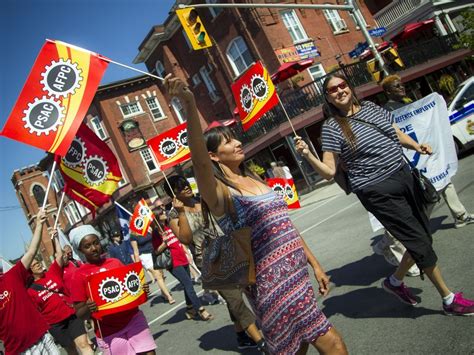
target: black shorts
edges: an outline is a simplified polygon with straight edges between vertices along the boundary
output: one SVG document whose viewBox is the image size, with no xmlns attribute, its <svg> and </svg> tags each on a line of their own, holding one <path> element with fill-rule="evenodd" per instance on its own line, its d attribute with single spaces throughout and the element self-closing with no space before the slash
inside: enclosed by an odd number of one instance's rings
<svg viewBox="0 0 474 355">
<path fill-rule="evenodd" d="M 51 325 L 49 331 L 56 341 L 58 343 L 64 348 L 74 346 L 74 339 L 86 333 L 84 321 L 78 318 L 77 318 L 75 314 L 58 323 Z"/>
</svg>

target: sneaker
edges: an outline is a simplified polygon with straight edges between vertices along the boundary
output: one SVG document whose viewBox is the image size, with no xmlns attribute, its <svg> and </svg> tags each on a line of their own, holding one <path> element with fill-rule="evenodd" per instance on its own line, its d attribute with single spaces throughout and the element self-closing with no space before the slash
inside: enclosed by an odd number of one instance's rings
<svg viewBox="0 0 474 355">
<path fill-rule="evenodd" d="M 415 277 L 420 276 L 421 273 L 419 268 L 418 268 L 416 264 L 409 269 L 406 275 L 411 277 Z"/>
<path fill-rule="evenodd" d="M 237 337 L 238 347 L 238 349 L 243 350 L 241 349 L 255 348 L 257 347 L 257 343 L 250 338 L 247 334 L 243 334 L 245 335 L 239 336 Z"/>
<path fill-rule="evenodd" d="M 474 223 L 474 216 L 471 214 L 465 213 L 465 214 L 455 219 L 454 227 L 457 228 L 461 228 L 467 225 L 468 224 Z"/>
<path fill-rule="evenodd" d="M 462 293 L 455 293 L 453 302 L 449 305 L 443 304 L 443 309 L 446 315 L 472 316 L 474 315 L 474 301 L 463 298 Z"/>
<path fill-rule="evenodd" d="M 404 283 L 401 283 L 401 285 L 397 287 L 392 285 L 389 280 L 389 276 L 382 282 L 382 286 L 385 291 L 394 295 L 398 297 L 399 300 L 407 304 L 414 306 L 418 304 L 414 297 Z"/>
</svg>

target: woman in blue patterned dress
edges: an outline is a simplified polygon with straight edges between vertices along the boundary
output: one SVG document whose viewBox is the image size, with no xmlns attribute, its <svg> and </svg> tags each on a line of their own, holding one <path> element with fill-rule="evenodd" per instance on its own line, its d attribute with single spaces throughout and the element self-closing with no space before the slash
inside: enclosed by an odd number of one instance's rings
<svg viewBox="0 0 474 355">
<path fill-rule="evenodd" d="M 215 128 L 203 135 L 193 94 L 179 78 L 173 78 L 169 74 L 165 79 L 164 85 L 170 95 L 179 98 L 187 113 L 188 142 L 191 150 L 194 172 L 201 195 L 212 214 L 216 216 L 222 229 L 226 232 L 245 226 L 252 226 L 252 250 L 256 266 L 256 285 L 249 287 L 248 296 L 259 322 L 271 354 L 304 354 L 311 342 L 321 354 L 346 354 L 347 350 L 341 337 L 318 307 L 310 280 L 307 264 L 312 267 L 319 285 L 319 292 L 325 296 L 329 291 L 329 281 L 328 277 L 295 228 L 288 216 L 286 203 L 269 189 L 260 179 L 244 169 L 244 154 L 241 143 L 234 138 L 228 129 L 221 127 Z M 224 212 L 224 189 L 229 189 L 232 195 L 235 208 L 238 213 L 238 221 L 235 226 Z"/>
</svg>

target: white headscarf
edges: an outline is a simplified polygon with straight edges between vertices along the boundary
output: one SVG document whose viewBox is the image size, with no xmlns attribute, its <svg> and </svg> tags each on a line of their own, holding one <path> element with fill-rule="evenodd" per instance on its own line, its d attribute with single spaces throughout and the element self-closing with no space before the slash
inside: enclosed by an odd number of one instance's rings
<svg viewBox="0 0 474 355">
<path fill-rule="evenodd" d="M 100 238 L 101 234 L 91 225 L 82 225 L 72 229 L 69 233 L 69 238 L 73 248 L 82 261 L 86 261 L 85 257 L 81 251 L 80 253 L 79 246 L 83 238 L 89 235 L 94 235 Z"/>
</svg>

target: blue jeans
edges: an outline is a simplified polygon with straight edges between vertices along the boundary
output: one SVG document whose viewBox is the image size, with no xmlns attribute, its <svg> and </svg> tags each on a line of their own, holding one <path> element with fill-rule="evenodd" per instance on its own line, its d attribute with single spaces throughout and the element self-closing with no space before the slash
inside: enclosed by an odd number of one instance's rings
<svg viewBox="0 0 474 355">
<path fill-rule="evenodd" d="M 186 305 L 188 306 L 192 305 L 194 310 L 198 311 L 201 306 L 201 303 L 194 289 L 190 275 L 189 264 L 185 266 L 179 266 L 171 269 L 171 273 L 180 283 L 184 288 L 185 297 Z"/>
</svg>

